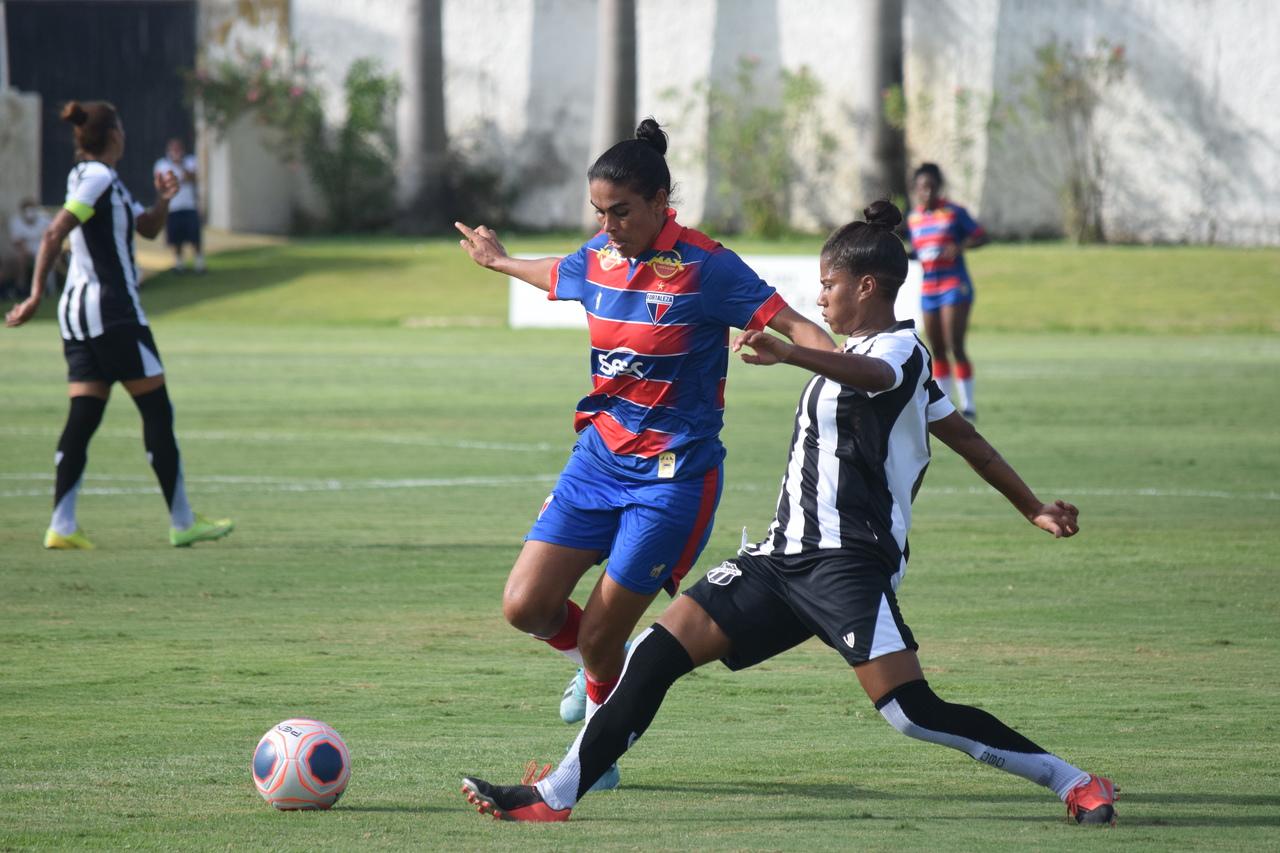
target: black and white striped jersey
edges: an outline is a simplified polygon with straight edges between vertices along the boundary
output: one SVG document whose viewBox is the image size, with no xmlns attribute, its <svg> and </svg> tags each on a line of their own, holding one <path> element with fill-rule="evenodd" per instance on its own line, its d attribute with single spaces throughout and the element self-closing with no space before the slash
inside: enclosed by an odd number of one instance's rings
<svg viewBox="0 0 1280 853">
<path fill-rule="evenodd" d="M 133 244 L 135 217 L 144 210 L 131 196 L 113 169 L 98 161 L 83 161 L 74 166 L 68 177 L 66 208 L 81 222 L 70 234 L 71 258 L 66 284 L 58 306 L 59 322 L 63 339 L 80 340 L 101 336 L 106 328 L 121 325 L 148 325 L 137 294 L 139 279 Z"/>
<path fill-rule="evenodd" d="M 868 393 L 817 375 L 805 386 L 797 408 L 791 450 L 774 519 L 763 541 L 745 548 L 745 553 L 772 556 L 793 555 L 821 550 L 871 546 L 879 549 L 897 569 L 893 581 L 895 587 L 906 569 L 912 502 L 930 460 L 928 424 L 956 411 L 932 378 L 930 355 L 915 333 L 913 321 L 903 321 L 877 334 L 846 340 L 844 351 L 882 359 L 895 371 L 896 383 L 884 392 Z"/>
</svg>

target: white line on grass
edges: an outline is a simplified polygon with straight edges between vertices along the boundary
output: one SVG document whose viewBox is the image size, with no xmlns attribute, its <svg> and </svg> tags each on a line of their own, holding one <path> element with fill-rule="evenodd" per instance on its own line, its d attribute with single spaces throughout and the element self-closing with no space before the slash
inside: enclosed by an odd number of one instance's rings
<svg viewBox="0 0 1280 853">
<path fill-rule="evenodd" d="M 293 479 L 287 478 L 214 476 L 185 478 L 187 482 L 201 486 L 197 491 L 202 494 L 218 493 L 327 492 L 391 489 L 419 489 L 473 487 L 495 487 L 553 482 L 558 478 L 554 473 L 512 477 L 482 477 L 375 479 L 348 480 L 334 479 Z M 135 495 L 160 493 L 157 486 L 88 486 L 81 489 L 80 493 L 86 495 Z M 15 497 L 49 496 L 48 487 L 40 489 L 21 489 L 0 491 L 0 498 Z M 108 476 L 92 478 L 105 481 L 138 482 L 148 479 L 140 476 Z M 0 479 L 53 480 L 51 475 L 0 475 Z"/>
<path fill-rule="evenodd" d="M 567 451 L 568 445 L 541 442 L 527 443 L 437 439 L 424 436 L 380 433 L 353 429 L 349 431 L 309 432 L 180 430 L 180 438 L 193 440 L 279 443 L 323 442 L 348 440 L 360 442 L 472 450 L 526 452 Z M 0 435 L 56 437 L 62 433 L 60 429 L 41 427 L 0 427 Z M 116 438 L 136 439 L 140 437 L 139 430 L 99 429 L 95 435 Z"/>
<path fill-rule="evenodd" d="M 555 482 L 557 474 L 547 474 L 499 477 L 477 476 L 445 478 L 381 478 L 359 479 L 277 477 L 254 475 L 210 475 L 185 477 L 186 482 L 199 486 L 200 493 L 271 492 L 323 492 L 392 489 L 418 489 L 503 486 Z M 1067 496 L 1130 497 L 1280 501 L 1280 492 L 1237 492 L 1222 490 L 1139 488 L 1086 488 L 1040 488 L 1041 493 Z M 160 491 L 154 486 L 124 486 L 96 485 L 82 488 L 81 494 L 102 495 L 152 494 Z M 995 490 L 985 486 L 955 487 L 926 487 L 921 490 L 926 495 L 996 495 Z M 149 483 L 151 476 L 140 475 L 88 475 L 87 480 L 108 483 Z M 53 473 L 0 473 L 0 481 L 53 482 Z M 49 496 L 48 486 L 38 489 L 0 490 L 0 497 Z M 761 487 L 754 483 L 729 484 L 732 491 L 760 491 Z"/>
</svg>

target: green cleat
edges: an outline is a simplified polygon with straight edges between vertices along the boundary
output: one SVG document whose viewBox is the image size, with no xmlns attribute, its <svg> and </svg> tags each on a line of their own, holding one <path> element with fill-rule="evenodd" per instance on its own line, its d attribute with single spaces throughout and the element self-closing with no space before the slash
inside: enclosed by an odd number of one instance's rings
<svg viewBox="0 0 1280 853">
<path fill-rule="evenodd" d="M 229 519 L 210 520 L 200 515 L 196 515 L 192 526 L 184 530 L 170 528 L 170 543 L 176 547 L 188 547 L 199 541 L 210 541 L 222 538 L 231 533 L 234 528 L 234 522 Z"/>
<path fill-rule="evenodd" d="M 94 550 L 96 546 L 78 529 L 70 535 L 61 535 L 50 527 L 46 532 L 43 545 L 45 549 L 58 550 Z"/>
</svg>

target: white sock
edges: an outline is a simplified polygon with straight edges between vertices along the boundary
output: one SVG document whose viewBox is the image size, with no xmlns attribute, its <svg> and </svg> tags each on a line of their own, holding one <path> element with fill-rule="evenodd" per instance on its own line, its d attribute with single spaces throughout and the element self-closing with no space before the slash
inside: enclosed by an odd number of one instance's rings
<svg viewBox="0 0 1280 853">
<path fill-rule="evenodd" d="M 195 517 L 185 492 L 184 476 L 180 467 L 170 508 L 171 526 L 177 530 L 184 531 L 190 528 L 195 522 Z"/>
<path fill-rule="evenodd" d="M 936 379 L 936 381 L 943 393 L 948 397 L 952 397 L 952 391 L 953 381 L 951 376 L 947 375 Z"/>
<path fill-rule="evenodd" d="M 975 411 L 974 388 L 974 381 L 971 376 L 970 378 L 958 380 L 959 399 L 962 411 Z"/>
<path fill-rule="evenodd" d="M 83 481 L 83 475 L 70 490 L 65 494 L 55 507 L 51 518 L 50 527 L 58 534 L 62 536 L 68 536 L 74 533 L 78 529 L 76 513 L 76 505 L 78 492 Z"/>
</svg>

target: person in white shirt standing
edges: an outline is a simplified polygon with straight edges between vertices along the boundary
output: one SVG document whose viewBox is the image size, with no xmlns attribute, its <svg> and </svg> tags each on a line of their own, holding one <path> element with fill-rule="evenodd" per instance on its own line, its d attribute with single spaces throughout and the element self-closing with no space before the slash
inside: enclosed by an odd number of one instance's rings
<svg viewBox="0 0 1280 853">
<path fill-rule="evenodd" d="M 49 216 L 31 197 L 21 200 L 19 211 L 11 215 L 8 225 L 9 238 L 15 253 L 15 278 L 20 287 L 30 280 L 39 246 L 45 230 L 51 221 Z M 53 277 L 49 276 L 45 284 L 46 295 L 53 293 Z"/>
<path fill-rule="evenodd" d="M 184 245 L 192 245 L 194 253 L 193 269 L 198 273 L 204 273 L 206 269 L 201 236 L 201 224 L 197 207 L 197 162 L 195 156 L 187 153 L 181 139 L 171 138 L 167 143 L 165 156 L 156 161 L 153 171 L 157 176 L 171 171 L 177 178 L 179 183 L 178 192 L 170 202 L 166 225 L 166 239 L 174 254 L 174 271 L 183 273 L 186 269 L 182 251 Z"/>
</svg>

